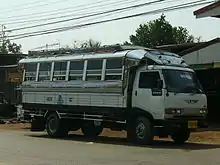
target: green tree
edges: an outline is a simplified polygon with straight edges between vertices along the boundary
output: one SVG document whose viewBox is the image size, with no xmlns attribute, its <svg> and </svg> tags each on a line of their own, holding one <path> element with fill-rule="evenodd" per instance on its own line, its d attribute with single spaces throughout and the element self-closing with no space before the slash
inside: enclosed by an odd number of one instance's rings
<svg viewBox="0 0 220 165">
<path fill-rule="evenodd" d="M 180 27 L 174 27 L 165 19 L 165 15 L 163 13 L 158 19 L 151 21 L 147 22 L 149 23 L 139 25 L 139 26 L 136 31 L 136 34 L 129 37 L 132 44 L 135 45 L 147 47 L 153 47 L 161 45 L 173 44 L 192 43 L 196 41 L 197 40 L 194 36 L 190 35 L 187 29 L 183 27 L 179 26 Z M 129 42 L 124 42 L 127 43 Z"/>
<path fill-rule="evenodd" d="M 101 45 L 101 43 L 97 41 L 95 41 L 91 39 L 89 39 L 89 40 L 81 44 L 81 48 L 99 48 Z"/>
<path fill-rule="evenodd" d="M 2 39 L 1 41 L 0 50 L 0 54 L 16 54 L 21 53 L 21 45 L 19 45 L 10 41 L 9 39 Z"/>
<path fill-rule="evenodd" d="M 126 41 L 121 45 L 133 45 L 127 41 Z"/>
</svg>

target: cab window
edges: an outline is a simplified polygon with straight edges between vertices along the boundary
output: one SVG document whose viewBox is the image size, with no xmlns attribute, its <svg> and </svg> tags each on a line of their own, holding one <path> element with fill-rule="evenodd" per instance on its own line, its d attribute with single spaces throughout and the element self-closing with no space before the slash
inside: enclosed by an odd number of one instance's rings
<svg viewBox="0 0 220 165">
<path fill-rule="evenodd" d="M 152 89 L 157 88 L 157 83 L 159 78 L 160 80 L 159 72 L 142 72 L 141 74 L 140 72 L 139 84 L 139 88 Z"/>
</svg>

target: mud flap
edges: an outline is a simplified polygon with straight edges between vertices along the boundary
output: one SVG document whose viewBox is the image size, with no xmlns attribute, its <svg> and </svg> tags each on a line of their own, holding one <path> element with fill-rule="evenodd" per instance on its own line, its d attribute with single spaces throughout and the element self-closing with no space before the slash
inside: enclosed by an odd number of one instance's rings
<svg viewBox="0 0 220 165">
<path fill-rule="evenodd" d="M 40 132 L 45 130 L 45 123 L 46 123 L 44 118 L 33 118 L 31 122 L 31 127 L 30 131 L 35 132 Z"/>
</svg>

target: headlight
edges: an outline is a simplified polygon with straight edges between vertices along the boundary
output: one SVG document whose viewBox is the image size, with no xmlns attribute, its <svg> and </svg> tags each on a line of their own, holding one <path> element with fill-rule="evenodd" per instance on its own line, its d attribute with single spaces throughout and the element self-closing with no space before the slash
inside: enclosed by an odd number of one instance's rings
<svg viewBox="0 0 220 165">
<path fill-rule="evenodd" d="M 182 111 L 180 110 L 176 110 L 177 115 L 178 114 L 181 114 Z"/>
<path fill-rule="evenodd" d="M 206 109 L 201 109 L 200 112 L 200 114 L 207 114 L 208 112 L 208 110 Z"/>
<path fill-rule="evenodd" d="M 172 108 L 169 108 L 165 109 L 165 111 L 166 114 L 171 114 L 178 115 L 182 114 L 183 110 L 184 109 Z"/>
</svg>

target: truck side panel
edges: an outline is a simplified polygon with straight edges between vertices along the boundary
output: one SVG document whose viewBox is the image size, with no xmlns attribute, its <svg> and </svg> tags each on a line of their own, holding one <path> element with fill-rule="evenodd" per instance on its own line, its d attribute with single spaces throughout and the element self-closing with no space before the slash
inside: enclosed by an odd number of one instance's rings
<svg viewBox="0 0 220 165">
<path fill-rule="evenodd" d="M 70 106 L 68 105 L 77 106 L 89 106 L 102 107 L 106 107 L 125 108 L 126 104 L 126 100 L 125 100 L 124 96 L 120 95 L 121 94 L 105 93 L 82 93 L 62 92 L 51 92 L 53 91 L 47 92 L 48 91 L 42 92 L 29 92 L 25 91 L 27 92 L 23 92 L 23 103 L 45 104 L 56 105 L 65 105 Z"/>
</svg>

